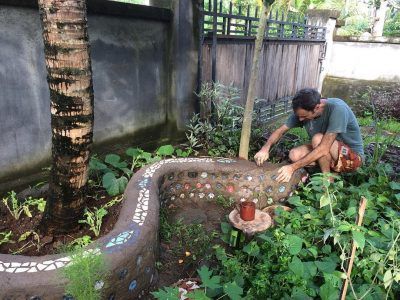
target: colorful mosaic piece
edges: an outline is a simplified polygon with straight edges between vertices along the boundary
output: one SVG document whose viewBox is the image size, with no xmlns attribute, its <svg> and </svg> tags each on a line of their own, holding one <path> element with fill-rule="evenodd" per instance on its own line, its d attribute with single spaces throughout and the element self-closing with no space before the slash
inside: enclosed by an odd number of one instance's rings
<svg viewBox="0 0 400 300">
<path fill-rule="evenodd" d="M 99 290 L 102 289 L 104 285 L 104 281 L 100 280 L 98 281 L 96 281 L 95 286 L 94 285 L 95 290 Z"/>
<path fill-rule="evenodd" d="M 121 281 L 122 280 L 126 277 L 128 273 L 128 269 L 126 268 L 125 268 L 118 273 L 118 277 Z"/>
<path fill-rule="evenodd" d="M 286 187 L 282 185 L 282 187 L 281 185 L 278 190 L 281 194 L 282 193 L 286 190 Z"/>
<path fill-rule="evenodd" d="M 246 175 L 245 178 L 247 181 L 250 181 L 254 178 L 252 176 L 248 175 Z"/>
<path fill-rule="evenodd" d="M 234 186 L 232 185 L 228 185 L 227 187 L 226 185 L 226 189 L 229 193 L 233 193 L 234 191 Z"/>
<path fill-rule="evenodd" d="M 14 274 L 27 272 L 28 273 L 35 273 L 41 271 L 52 271 L 61 268 L 65 266 L 71 262 L 71 257 L 62 257 L 55 260 L 48 260 L 41 262 L 26 262 L 22 263 L 18 262 L 4 262 L 0 261 L 0 272 L 14 273 Z M 100 249 L 96 248 L 97 249 L 89 249 L 84 252 L 90 253 L 94 253 L 96 254 L 100 253 Z"/>
<path fill-rule="evenodd" d="M 204 179 L 208 177 L 208 176 L 207 172 L 202 172 L 200 176 L 200 177 Z"/>
<path fill-rule="evenodd" d="M 143 259 L 141 255 L 140 255 L 137 257 L 136 264 L 139 268 L 140 264 L 141 266 L 142 260 Z"/>
<path fill-rule="evenodd" d="M 138 225 L 134 223 L 131 223 L 128 228 L 129 230 L 120 233 L 116 236 L 110 239 L 105 245 L 104 249 L 105 253 L 113 253 L 117 251 L 120 251 L 127 246 L 134 244 L 137 240 L 140 234 L 140 229 Z"/>
<path fill-rule="evenodd" d="M 129 284 L 129 291 L 133 291 L 137 286 L 137 282 L 138 281 L 134 280 Z"/>
<path fill-rule="evenodd" d="M 232 159 L 225 158 L 222 158 L 215 160 L 220 163 L 227 163 L 225 164 L 235 163 L 236 161 Z"/>
</svg>

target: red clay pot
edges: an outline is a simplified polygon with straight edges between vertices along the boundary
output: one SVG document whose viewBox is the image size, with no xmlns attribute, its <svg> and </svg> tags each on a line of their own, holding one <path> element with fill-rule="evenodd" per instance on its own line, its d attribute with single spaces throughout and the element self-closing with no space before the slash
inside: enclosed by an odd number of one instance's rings
<svg viewBox="0 0 400 300">
<path fill-rule="evenodd" d="M 240 203 L 240 218 L 245 221 L 251 221 L 255 219 L 255 213 L 256 205 L 254 202 L 250 201 L 245 201 Z"/>
</svg>

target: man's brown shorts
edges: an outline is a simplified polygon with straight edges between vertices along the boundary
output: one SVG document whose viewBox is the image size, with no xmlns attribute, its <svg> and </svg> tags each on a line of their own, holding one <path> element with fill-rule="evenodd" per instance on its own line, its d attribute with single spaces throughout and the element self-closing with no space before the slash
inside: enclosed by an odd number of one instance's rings
<svg viewBox="0 0 400 300">
<path fill-rule="evenodd" d="M 332 161 L 331 166 L 330 165 L 331 169 L 332 170 L 339 173 L 342 172 L 352 172 L 362 165 L 362 159 L 360 155 L 352 150 L 351 148 L 342 142 L 337 140 L 338 144 L 338 161 L 336 162 Z"/>
</svg>

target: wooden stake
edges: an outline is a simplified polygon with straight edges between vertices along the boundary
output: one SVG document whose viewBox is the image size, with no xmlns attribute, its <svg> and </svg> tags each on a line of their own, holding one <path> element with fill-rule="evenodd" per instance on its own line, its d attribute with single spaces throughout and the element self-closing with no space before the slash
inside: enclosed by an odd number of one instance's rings
<svg viewBox="0 0 400 300">
<path fill-rule="evenodd" d="M 341 300 L 345 300 L 347 292 L 349 282 L 349 278 L 350 278 L 356 250 L 356 245 L 354 241 L 353 240 L 352 246 L 352 250 L 348 267 L 346 275 L 346 278 L 342 287 L 342 293 L 340 298 Z M 357 226 L 361 226 L 366 208 L 367 200 L 365 197 L 361 197 L 361 200 L 359 208 L 358 215 Z"/>
</svg>

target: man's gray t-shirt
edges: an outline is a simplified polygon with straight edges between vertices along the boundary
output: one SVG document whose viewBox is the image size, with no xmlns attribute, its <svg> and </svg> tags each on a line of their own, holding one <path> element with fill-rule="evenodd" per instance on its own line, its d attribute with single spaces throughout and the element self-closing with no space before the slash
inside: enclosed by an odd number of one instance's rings
<svg viewBox="0 0 400 300">
<path fill-rule="evenodd" d="M 329 98 L 325 101 L 326 105 L 321 116 L 313 120 L 300 121 L 298 117 L 294 113 L 290 115 L 286 123 L 289 128 L 300 127 L 304 126 L 310 138 L 317 133 L 337 133 L 336 139 L 347 145 L 354 151 L 364 158 L 363 144 L 359 126 L 355 116 L 351 109 L 343 100 L 336 98 Z"/>
</svg>

